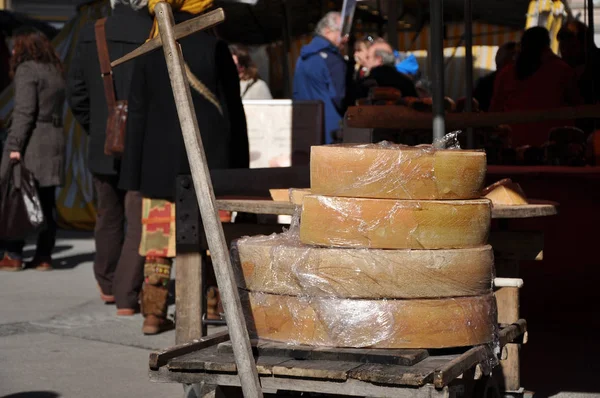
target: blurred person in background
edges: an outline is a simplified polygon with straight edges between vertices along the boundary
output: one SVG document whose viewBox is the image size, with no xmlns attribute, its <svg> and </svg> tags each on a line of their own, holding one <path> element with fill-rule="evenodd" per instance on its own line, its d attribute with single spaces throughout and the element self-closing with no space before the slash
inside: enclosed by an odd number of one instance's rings
<svg viewBox="0 0 600 398">
<path fill-rule="evenodd" d="M 489 109 L 493 95 L 494 89 L 494 84 L 499 72 L 507 65 L 514 62 L 517 51 L 517 42 L 509 42 L 499 47 L 495 57 L 496 70 L 480 78 L 476 83 L 472 97 L 478 100 L 480 110 L 487 112 Z"/>
<path fill-rule="evenodd" d="M 240 82 L 241 99 L 254 100 L 267 100 L 272 99 L 272 95 L 268 86 L 265 81 L 260 78 L 256 64 L 253 61 L 246 47 L 239 45 L 230 45 L 229 47 L 235 64 L 237 68 Z"/>
<path fill-rule="evenodd" d="M 411 78 L 397 70 L 396 65 L 396 57 L 392 48 L 387 42 L 381 41 L 376 41 L 368 50 L 367 60 L 368 74 L 364 79 L 359 82 L 356 88 L 356 99 L 364 98 L 368 97 L 370 88 L 373 87 L 383 87 L 394 88 L 400 91 L 403 97 L 418 97 L 414 82 Z"/>
<path fill-rule="evenodd" d="M 494 91 L 490 107 L 490 112 L 497 112 L 551 109 L 569 105 L 577 105 L 583 103 L 577 86 L 576 77 L 572 68 L 553 53 L 550 47 L 550 39 L 548 30 L 542 27 L 533 27 L 524 32 L 520 45 L 520 49 L 515 62 L 504 67 L 499 73 L 495 81 Z M 573 126 L 573 121 L 568 120 L 562 121 L 554 121 L 541 122 L 515 125 L 510 126 L 512 131 L 511 135 L 512 147 L 516 148 L 527 145 L 540 147 L 547 142 L 551 130 L 556 127 Z"/>
<path fill-rule="evenodd" d="M 310 43 L 302 47 L 295 69 L 293 88 L 293 100 L 319 100 L 324 103 L 325 123 L 325 144 L 332 144 L 336 139 L 336 135 L 340 128 L 340 122 L 345 111 L 346 81 L 347 65 L 341 51 L 347 39 L 341 36 L 342 22 L 340 12 L 328 12 L 318 23 L 315 30 L 315 36 Z"/>
<path fill-rule="evenodd" d="M 94 23 L 89 23 L 82 28 L 74 57 L 69 68 L 68 85 L 68 100 L 75 118 L 89 135 L 88 158 L 88 167 L 92 175 L 97 198 L 97 217 L 94 236 L 96 248 L 94 264 L 94 274 L 100 290 L 100 298 L 107 304 L 117 303 L 117 315 L 130 316 L 139 310 L 139 294 L 142 286 L 144 258 L 138 253 L 141 236 L 141 196 L 138 192 L 119 189 L 118 184 L 122 160 L 104 153 L 108 109 L 103 79 L 101 75 Z M 107 46 L 110 60 L 115 60 L 139 47 L 146 41 L 153 24 L 147 9 L 147 0 L 111 0 L 112 15 L 107 18 L 105 26 Z M 129 94 L 133 73 L 133 61 L 113 69 L 114 88 L 117 100 L 126 100 Z"/>
<path fill-rule="evenodd" d="M 173 322 L 167 316 L 170 277 L 173 260 L 176 256 L 175 227 L 175 195 L 178 176 L 187 176 L 191 174 L 166 62 L 163 51 L 154 51 L 136 59 L 128 102 L 129 108 L 126 139 L 120 178 L 120 188 L 131 191 L 139 191 L 143 197 L 142 204 L 142 236 L 139 253 L 145 257 L 144 280 L 141 297 L 141 308 L 144 319 L 142 332 L 149 335 L 160 333 L 173 327 Z M 242 105 L 238 72 L 227 44 L 206 32 L 198 32 L 179 40 L 186 64 L 186 72 L 209 169 L 249 168 L 249 147 L 245 114 Z M 212 0 L 167 0 L 173 10 L 175 23 L 182 23 L 208 10 L 212 5 Z M 159 0 L 149 0 L 148 9 L 152 15 Z M 154 37 L 158 34 L 156 22 L 150 36 Z"/>
<path fill-rule="evenodd" d="M 37 187 L 45 222 L 44 226 L 38 235 L 35 256 L 30 266 L 38 270 L 47 271 L 52 269 L 52 254 L 55 244 L 57 228 L 55 217 L 55 189 L 64 183 L 65 142 L 62 125 L 62 114 L 65 98 L 65 83 L 62 63 L 47 37 L 42 33 L 32 28 L 25 27 L 14 31 L 14 44 L 10 66 L 10 73 L 14 80 L 15 93 L 12 117 L 0 165 L 0 179 L 9 178 L 10 162 L 19 162 L 34 175 Z M 0 269 L 8 271 L 20 271 L 23 267 L 23 256 L 24 240 L 13 240 L 0 243 L 5 252 L 4 257 L 0 262 Z"/>
</svg>

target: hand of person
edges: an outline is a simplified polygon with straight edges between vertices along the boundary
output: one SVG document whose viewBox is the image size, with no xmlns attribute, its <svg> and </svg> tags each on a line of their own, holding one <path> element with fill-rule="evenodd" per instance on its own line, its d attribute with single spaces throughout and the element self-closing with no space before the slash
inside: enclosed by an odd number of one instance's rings
<svg viewBox="0 0 600 398">
<path fill-rule="evenodd" d="M 19 161 L 21 160 L 21 156 L 20 152 L 10 152 L 10 154 L 9 156 L 11 160 L 15 160 Z"/>
</svg>

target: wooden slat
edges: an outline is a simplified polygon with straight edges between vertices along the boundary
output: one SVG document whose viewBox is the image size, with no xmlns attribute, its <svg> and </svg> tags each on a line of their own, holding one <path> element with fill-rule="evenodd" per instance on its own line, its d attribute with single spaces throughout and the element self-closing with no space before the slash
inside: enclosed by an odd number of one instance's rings
<svg viewBox="0 0 600 398">
<path fill-rule="evenodd" d="M 199 31 L 211 28 L 221 23 L 225 20 L 225 15 L 223 9 L 220 8 L 184 22 L 174 27 L 174 34 L 176 41 Z M 156 36 L 156 37 L 148 41 L 136 49 L 111 63 L 111 67 L 113 68 L 149 52 L 153 51 L 162 47 L 162 41 L 160 36 Z"/>
<path fill-rule="evenodd" d="M 273 366 L 272 371 L 273 375 L 279 376 L 296 377 L 312 379 L 333 380 L 342 381 L 348 379 L 348 372 L 361 366 L 362 363 L 352 362 L 317 360 L 290 360 L 279 365 Z"/>
<path fill-rule="evenodd" d="M 256 214 L 266 214 L 289 215 L 293 215 L 296 210 L 296 206 L 288 202 L 278 202 L 270 200 L 217 200 L 217 206 L 220 210 L 229 211 L 244 212 Z"/>
<path fill-rule="evenodd" d="M 155 370 L 167 364 L 169 360 L 186 355 L 193 352 L 197 352 L 208 347 L 214 346 L 225 341 L 229 340 L 229 333 L 225 331 L 201 339 L 170 348 L 166 350 L 150 354 L 149 368 Z"/>
<path fill-rule="evenodd" d="M 516 322 L 502 329 L 499 334 L 500 346 L 502 347 L 505 345 L 514 341 L 527 332 L 527 323 L 525 319 L 521 319 Z"/>
<path fill-rule="evenodd" d="M 447 130 L 465 129 L 469 127 L 477 128 L 495 126 L 503 124 L 512 124 L 536 122 L 554 120 L 573 120 L 583 118 L 593 118 L 600 114 L 600 105 L 584 105 L 576 107 L 565 107 L 553 109 L 547 109 L 532 111 L 496 112 L 482 113 L 447 113 L 445 117 Z M 375 106 L 364 105 L 349 108 L 346 114 L 347 126 L 355 128 L 422 129 L 432 129 L 433 122 L 431 113 L 419 112 L 407 107 L 394 105 Z"/>
<path fill-rule="evenodd" d="M 492 209 L 492 218 L 528 218 L 552 216 L 557 214 L 558 210 L 557 208 L 558 204 L 553 202 L 546 202 L 542 203 L 533 203 L 525 205 L 495 205 Z"/>
<path fill-rule="evenodd" d="M 419 362 L 429 355 L 427 350 L 413 350 L 409 349 L 403 350 L 334 348 L 303 346 L 296 346 L 260 340 L 253 342 L 254 353 L 260 356 L 268 356 L 287 357 L 293 359 L 302 359 L 335 361 L 368 363 L 391 364 L 410 366 Z M 231 342 L 225 342 L 218 345 L 218 352 L 225 354 L 229 354 L 233 352 Z"/>
<path fill-rule="evenodd" d="M 178 253 L 177 258 L 177 266 L 175 267 L 176 293 L 176 344 L 182 344 L 205 336 L 205 328 L 202 322 L 202 316 L 204 296 L 202 290 L 203 283 L 202 278 L 202 269 L 203 259 L 201 253 Z"/>
<path fill-rule="evenodd" d="M 428 357 L 414 366 L 391 365 L 373 364 L 367 364 L 355 369 L 349 373 L 349 378 L 367 382 L 385 385 L 419 387 L 432 382 L 435 370 L 456 356 L 450 357 Z"/>
<path fill-rule="evenodd" d="M 245 319 L 234 276 L 227 245 L 220 220 L 200 131 L 192 99 L 191 91 L 185 70 L 185 64 L 181 48 L 175 39 L 173 14 L 170 5 L 164 2 L 160 2 L 154 7 L 162 43 L 184 142 L 207 240 L 213 261 L 213 265 L 234 348 L 236 363 L 240 369 L 239 375 L 245 396 L 261 398 L 263 396 L 256 368 L 254 363 Z"/>
<path fill-rule="evenodd" d="M 218 200 L 217 205 L 220 210 L 234 211 L 261 214 L 294 215 L 297 207 L 291 203 L 270 201 L 268 200 Z M 557 214 L 557 204 L 550 202 L 545 203 L 536 203 L 527 205 L 511 206 L 494 206 L 492 209 L 492 218 L 527 218 L 549 216 Z"/>
<path fill-rule="evenodd" d="M 448 385 L 452 381 L 462 374 L 476 365 L 476 364 L 485 363 L 494 355 L 489 346 L 476 346 L 449 362 L 445 364 L 436 371 L 434 377 L 434 384 L 438 389 Z"/>
</svg>

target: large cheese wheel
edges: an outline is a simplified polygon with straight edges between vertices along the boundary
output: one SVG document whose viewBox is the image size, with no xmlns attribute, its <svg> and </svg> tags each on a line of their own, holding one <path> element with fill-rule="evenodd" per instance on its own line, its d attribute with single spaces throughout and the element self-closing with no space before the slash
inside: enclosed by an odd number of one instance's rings
<svg viewBox="0 0 600 398">
<path fill-rule="evenodd" d="M 463 249 L 441 250 L 386 250 L 325 248 L 303 245 L 294 234 L 285 233 L 276 235 L 249 237 L 238 240 L 233 254 L 234 266 L 239 286 L 251 291 L 287 295 L 305 295 L 317 297 L 364 298 L 374 299 L 383 298 L 433 298 L 484 295 L 492 292 L 493 254 L 491 246 Z"/>
<path fill-rule="evenodd" d="M 294 344 L 302 344 L 316 346 L 343 347 L 404 348 L 442 348 L 468 346 L 493 342 L 497 321 L 497 314 L 495 300 L 493 294 L 471 297 L 421 300 L 361 300 L 330 298 L 315 298 L 242 292 L 247 316 L 249 330 L 259 338 Z"/>
<path fill-rule="evenodd" d="M 323 246 L 392 249 L 442 249 L 475 247 L 486 244 L 491 223 L 491 205 L 488 199 L 461 201 L 424 201 L 377 199 L 346 198 L 309 195 L 304 197 L 300 228 L 300 238 L 303 243 Z"/>
<path fill-rule="evenodd" d="M 486 156 L 484 151 L 462 150 L 441 150 L 426 146 L 411 147 L 386 143 L 378 144 L 313 146 L 311 150 L 311 190 L 314 194 L 334 196 L 373 198 L 434 200 L 439 199 L 469 199 L 478 198 L 484 183 L 486 172 Z"/>
</svg>

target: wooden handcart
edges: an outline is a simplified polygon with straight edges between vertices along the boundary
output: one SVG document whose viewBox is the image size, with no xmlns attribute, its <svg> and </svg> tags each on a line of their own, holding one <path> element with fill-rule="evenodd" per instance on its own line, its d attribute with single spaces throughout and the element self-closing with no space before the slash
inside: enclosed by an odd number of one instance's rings
<svg viewBox="0 0 600 398">
<path fill-rule="evenodd" d="M 313 393 L 340 396 L 412 398 L 455 397 L 475 397 L 479 398 L 503 396 L 494 377 L 497 372 L 492 366 L 497 359 L 493 346 L 478 346 L 470 348 L 447 350 L 400 350 L 323 348 L 303 346 L 294 346 L 259 340 L 253 342 L 253 351 L 263 391 L 276 396 L 293 396 L 294 392 Z M 228 333 L 222 332 L 203 339 L 152 354 L 150 358 L 150 376 L 153 381 L 191 384 L 196 386 L 195 395 L 199 397 L 212 396 L 232 397 L 241 396 L 240 382 Z M 521 343 L 526 335 L 527 323 L 521 319 L 513 324 L 502 326 L 499 335 L 500 351 L 510 343 Z"/>
</svg>

